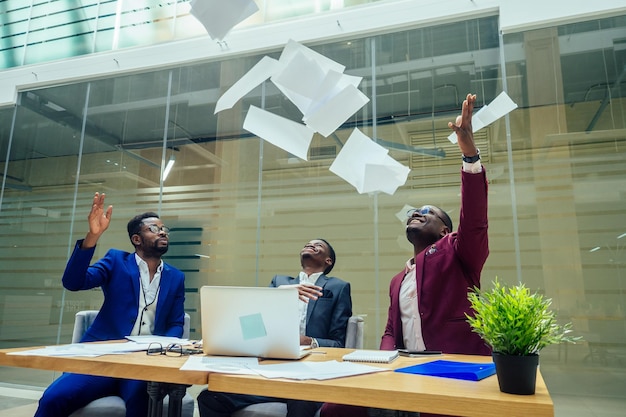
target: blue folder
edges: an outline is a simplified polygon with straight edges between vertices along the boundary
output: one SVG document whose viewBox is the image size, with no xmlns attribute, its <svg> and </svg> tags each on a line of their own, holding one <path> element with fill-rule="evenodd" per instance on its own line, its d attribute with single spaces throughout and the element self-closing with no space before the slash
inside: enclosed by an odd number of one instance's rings
<svg viewBox="0 0 626 417">
<path fill-rule="evenodd" d="M 466 380 L 477 381 L 495 374 L 495 363 L 476 363 L 441 360 L 437 360 L 430 362 L 397 369 L 394 371 L 405 373 L 425 375 Z"/>
</svg>

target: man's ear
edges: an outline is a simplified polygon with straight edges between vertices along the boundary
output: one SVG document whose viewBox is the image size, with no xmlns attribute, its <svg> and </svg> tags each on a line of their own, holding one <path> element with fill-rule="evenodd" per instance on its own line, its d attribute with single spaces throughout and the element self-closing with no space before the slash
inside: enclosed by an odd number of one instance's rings
<svg viewBox="0 0 626 417">
<path fill-rule="evenodd" d="M 131 236 L 131 242 L 132 242 L 134 246 L 138 246 L 141 244 L 142 240 L 140 235 L 136 234 L 135 234 Z"/>
<path fill-rule="evenodd" d="M 448 227 L 444 225 L 445 226 L 441 229 L 440 236 L 441 237 L 442 237 L 448 234 L 449 232 L 450 234 L 450 231 Z"/>
<path fill-rule="evenodd" d="M 329 266 L 333 264 L 332 259 L 329 257 L 328 256 L 325 260 L 325 264 Z"/>
</svg>

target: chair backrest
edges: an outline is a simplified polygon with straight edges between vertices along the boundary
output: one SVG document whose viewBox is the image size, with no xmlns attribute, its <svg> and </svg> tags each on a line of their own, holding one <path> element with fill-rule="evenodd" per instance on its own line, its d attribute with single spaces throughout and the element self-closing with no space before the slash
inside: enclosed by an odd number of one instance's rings
<svg viewBox="0 0 626 417">
<path fill-rule="evenodd" d="M 363 341 L 364 337 L 363 333 L 364 323 L 364 318 L 360 316 L 353 316 L 349 318 L 347 327 L 346 336 L 345 347 L 348 348 L 361 349 L 363 346 Z"/>
<path fill-rule="evenodd" d="M 74 326 L 72 338 L 72 343 L 78 343 L 97 315 L 99 310 L 84 310 L 76 313 Z M 189 338 L 190 332 L 190 317 L 188 313 L 185 313 L 184 322 L 183 333 L 182 338 Z"/>
</svg>

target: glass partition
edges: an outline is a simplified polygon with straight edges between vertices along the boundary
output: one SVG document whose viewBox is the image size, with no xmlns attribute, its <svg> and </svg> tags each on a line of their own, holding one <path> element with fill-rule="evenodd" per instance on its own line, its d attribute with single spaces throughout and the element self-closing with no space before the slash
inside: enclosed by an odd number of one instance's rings
<svg viewBox="0 0 626 417">
<path fill-rule="evenodd" d="M 0 321 L 0 345 L 4 347 L 69 341 L 74 311 L 99 306 L 101 292 L 67 293 L 60 288 L 60 276 L 75 240 L 84 237 L 91 196 L 97 191 L 107 192 L 107 201 L 114 205 L 114 220 L 95 254 L 101 257 L 109 247 L 132 250 L 124 227 L 129 218 L 140 211 L 158 211 L 173 231 L 166 261 L 185 271 L 187 282 L 186 310 L 192 315 L 192 337 L 201 338 L 197 290 L 202 285 L 267 285 L 274 274 L 296 275 L 300 269 L 298 254 L 304 242 L 320 236 L 332 242 L 338 256 L 333 274 L 352 283 L 354 313 L 366 316 L 365 347 L 377 348 L 387 315 L 389 282 L 413 252 L 403 233 L 405 205 L 435 204 L 446 210 L 458 226 L 460 156 L 457 146 L 449 143 L 447 122 L 454 119 L 467 92 L 477 92 L 480 106 L 488 104 L 504 89 L 520 107 L 475 135 L 489 178 L 489 232 L 491 253 L 482 274 L 485 287 L 496 277 L 507 283 L 521 282 L 551 298 L 562 322 L 571 321 L 584 343 L 550 347 L 541 353 L 542 372 L 557 406 L 557 415 L 579 408 L 610 410 L 624 400 L 624 359 L 626 355 L 626 332 L 623 265 L 626 230 L 619 229 L 624 212 L 624 145 L 626 140 L 624 16 L 500 35 L 497 16 L 310 45 L 312 49 L 346 66 L 346 74 L 363 77 L 359 87 L 371 100 L 328 137 L 314 135 L 306 162 L 242 129 L 250 104 L 299 122 L 302 114 L 268 81 L 254 89 L 232 108 L 214 115 L 216 100 L 265 55 L 279 57 L 280 50 L 263 51 L 224 60 L 22 92 L 12 132 L 13 108 L 0 111 L 1 170 L 6 173 L 0 209 L 2 259 Z M 384 147 L 394 159 L 411 168 L 408 181 L 393 194 L 363 195 L 328 169 L 355 127 Z M 161 173 L 171 159 L 175 165 L 164 180 Z M 591 384 L 607 381 L 602 393 L 591 389 Z"/>
</svg>

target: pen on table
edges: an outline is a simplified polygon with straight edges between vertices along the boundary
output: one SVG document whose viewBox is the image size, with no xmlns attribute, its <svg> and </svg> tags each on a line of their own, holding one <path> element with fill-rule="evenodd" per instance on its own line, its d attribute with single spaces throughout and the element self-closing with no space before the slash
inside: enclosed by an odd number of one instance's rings
<svg viewBox="0 0 626 417">
<path fill-rule="evenodd" d="M 311 354 L 326 354 L 326 352 L 324 351 L 311 351 Z"/>
</svg>

